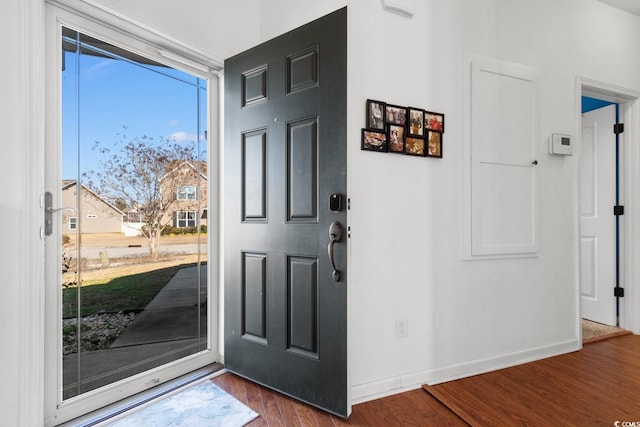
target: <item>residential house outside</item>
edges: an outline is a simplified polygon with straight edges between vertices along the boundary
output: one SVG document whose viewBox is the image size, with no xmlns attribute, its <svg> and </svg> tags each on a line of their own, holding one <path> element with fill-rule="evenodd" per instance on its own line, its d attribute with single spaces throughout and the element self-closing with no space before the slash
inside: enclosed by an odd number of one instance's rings
<svg viewBox="0 0 640 427">
<path fill-rule="evenodd" d="M 206 217 L 207 183 L 205 162 L 196 163 L 182 162 L 169 171 L 162 179 L 162 191 L 166 194 L 173 194 L 171 207 L 162 218 L 162 223 L 176 228 L 196 227 L 207 224 Z M 81 220 L 83 233 L 122 233 L 129 236 L 140 234 L 140 229 L 144 224 L 141 213 L 132 208 L 124 212 L 84 185 L 81 185 L 82 191 L 79 212 L 66 209 L 62 214 L 62 228 L 64 233 L 72 233 L 77 230 Z M 62 186 L 62 205 L 66 207 L 77 207 L 77 182 L 73 180 L 64 180 Z"/>
<path fill-rule="evenodd" d="M 115 206 L 84 185 L 81 185 L 80 208 L 77 212 L 69 209 L 62 210 L 62 227 L 63 233 L 74 233 L 82 222 L 82 233 L 123 233 L 123 219 L 124 213 Z M 65 180 L 62 184 L 62 206 L 69 207 L 74 207 L 78 206 L 77 181 L 73 180 Z"/>
<path fill-rule="evenodd" d="M 163 194 L 173 194 L 174 196 L 171 209 L 168 210 L 163 217 L 162 223 L 177 228 L 195 227 L 207 224 L 206 215 L 207 200 L 208 194 L 207 189 L 206 162 L 189 162 L 185 161 L 177 165 L 166 174 L 162 179 L 162 190 Z"/>
</svg>

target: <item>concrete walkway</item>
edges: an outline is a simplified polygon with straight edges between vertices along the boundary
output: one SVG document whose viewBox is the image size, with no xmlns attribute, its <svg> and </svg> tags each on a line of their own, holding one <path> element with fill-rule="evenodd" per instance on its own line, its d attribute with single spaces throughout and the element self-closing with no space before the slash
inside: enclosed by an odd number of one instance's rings
<svg viewBox="0 0 640 427">
<path fill-rule="evenodd" d="M 108 349 L 86 352 L 82 352 L 79 362 L 76 354 L 70 354 L 63 357 L 64 394 L 66 398 L 77 394 L 77 373 L 79 364 L 81 375 L 81 391 L 85 392 L 153 368 L 197 352 L 206 349 L 206 314 L 207 270 L 205 265 L 200 268 L 202 288 L 198 291 L 198 267 L 186 267 L 179 270 Z"/>
<path fill-rule="evenodd" d="M 201 279 L 202 289 L 198 292 L 197 267 L 188 267 L 180 269 L 146 307 L 117 339 L 110 348 L 147 344 L 206 336 L 206 329 L 202 330 L 206 325 L 206 293 L 207 273 L 206 266 L 201 266 Z M 201 330 L 198 329 L 201 323 Z"/>
</svg>

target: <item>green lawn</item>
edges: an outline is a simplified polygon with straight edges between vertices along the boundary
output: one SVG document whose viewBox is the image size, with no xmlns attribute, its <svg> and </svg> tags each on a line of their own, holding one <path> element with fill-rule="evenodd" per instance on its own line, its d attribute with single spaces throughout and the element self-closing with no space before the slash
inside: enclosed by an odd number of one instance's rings
<svg viewBox="0 0 640 427">
<path fill-rule="evenodd" d="M 142 311 L 146 306 L 174 275 L 179 269 L 189 266 L 184 264 L 141 273 L 119 277 L 83 282 L 81 289 L 81 316 L 86 316 L 102 312 L 112 313 L 122 311 Z M 78 287 L 71 287 L 63 290 L 63 318 L 76 317 L 76 305 Z"/>
</svg>

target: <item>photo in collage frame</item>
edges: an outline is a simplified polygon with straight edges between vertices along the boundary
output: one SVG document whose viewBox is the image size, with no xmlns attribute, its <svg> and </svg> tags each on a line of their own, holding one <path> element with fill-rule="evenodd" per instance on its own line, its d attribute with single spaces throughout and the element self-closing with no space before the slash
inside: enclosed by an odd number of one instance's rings
<svg viewBox="0 0 640 427">
<path fill-rule="evenodd" d="M 366 128 L 362 128 L 361 143 L 361 150 L 385 152 L 415 156 L 443 158 L 443 139 L 445 119 L 444 114 L 413 107 L 406 107 L 369 99 L 366 103 Z"/>
</svg>

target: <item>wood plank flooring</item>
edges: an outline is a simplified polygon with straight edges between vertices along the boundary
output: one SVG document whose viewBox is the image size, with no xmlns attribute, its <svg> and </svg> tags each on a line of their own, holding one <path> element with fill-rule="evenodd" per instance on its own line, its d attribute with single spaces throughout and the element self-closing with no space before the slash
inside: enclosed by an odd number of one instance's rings
<svg viewBox="0 0 640 427">
<path fill-rule="evenodd" d="M 567 426 L 613 426 L 615 421 L 640 422 L 640 335 L 625 335 L 587 345 L 580 351 L 493 372 L 424 388 L 459 415 L 472 426 L 490 426 L 503 425 L 536 426 L 558 425 Z"/>
<path fill-rule="evenodd" d="M 353 406 L 352 416 L 347 420 L 331 415 L 230 373 L 226 373 L 213 379 L 213 382 L 258 413 L 260 416 L 247 425 L 251 427 L 274 426 L 313 426 L 318 427 L 365 426 L 468 426 L 458 416 L 421 389 L 416 390 Z"/>
<path fill-rule="evenodd" d="M 321 411 L 229 373 L 216 377 L 212 381 L 261 415 L 250 423 L 249 427 L 266 426 L 463 426 L 469 425 L 483 427 L 506 426 L 613 426 L 615 421 L 640 422 L 640 335 L 627 335 L 587 345 L 581 351 L 480 375 L 399 394 L 356 405 L 350 418 L 346 421 Z"/>
</svg>

